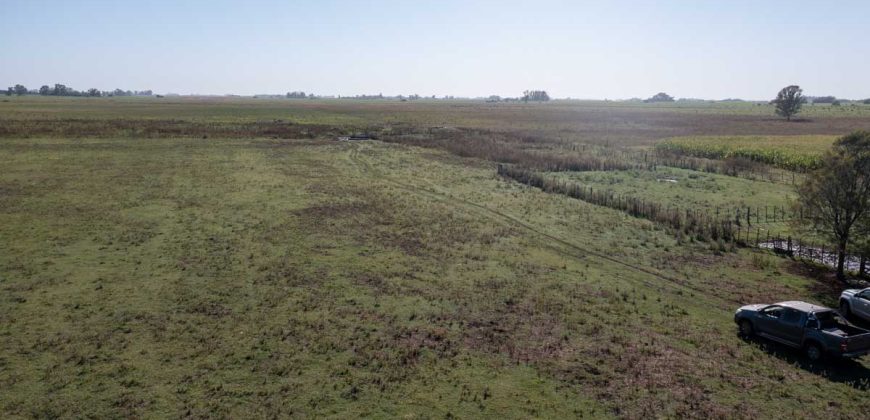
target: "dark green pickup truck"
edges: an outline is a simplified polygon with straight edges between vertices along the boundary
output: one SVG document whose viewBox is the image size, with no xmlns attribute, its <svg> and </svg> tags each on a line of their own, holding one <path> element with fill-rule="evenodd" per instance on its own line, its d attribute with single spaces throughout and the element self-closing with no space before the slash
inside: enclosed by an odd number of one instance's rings
<svg viewBox="0 0 870 420">
<path fill-rule="evenodd" d="M 740 329 L 741 334 L 747 337 L 757 335 L 786 345 L 804 350 L 810 360 L 817 361 L 826 356 L 849 358 L 856 358 L 870 353 L 870 331 L 852 325 L 837 312 L 829 308 L 798 301 L 790 301 L 773 304 L 760 304 L 744 306 L 736 311 L 734 319 Z"/>
</svg>

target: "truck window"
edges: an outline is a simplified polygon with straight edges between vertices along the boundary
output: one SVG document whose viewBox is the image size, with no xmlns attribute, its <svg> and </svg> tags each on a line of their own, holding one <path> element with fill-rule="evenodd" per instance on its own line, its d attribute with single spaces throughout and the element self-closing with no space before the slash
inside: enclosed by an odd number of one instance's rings
<svg viewBox="0 0 870 420">
<path fill-rule="evenodd" d="M 820 328 L 824 330 L 825 329 L 836 328 L 840 325 L 848 325 L 848 323 L 844 320 L 836 313 L 832 311 L 828 311 L 824 312 L 821 312 L 814 314 L 820 323 Z"/>
<path fill-rule="evenodd" d="M 770 307 L 761 311 L 765 316 L 769 316 L 775 318 L 779 318 L 782 314 L 783 308 L 781 307 Z"/>
<path fill-rule="evenodd" d="M 802 313 L 794 309 L 786 308 L 783 313 L 780 319 L 785 323 L 796 324 L 800 322 L 802 317 Z"/>
</svg>

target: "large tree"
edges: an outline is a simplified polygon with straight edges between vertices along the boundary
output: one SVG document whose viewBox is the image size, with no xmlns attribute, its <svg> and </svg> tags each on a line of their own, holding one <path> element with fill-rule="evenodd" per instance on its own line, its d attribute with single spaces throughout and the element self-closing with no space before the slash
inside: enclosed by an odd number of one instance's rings
<svg viewBox="0 0 870 420">
<path fill-rule="evenodd" d="M 864 226 L 870 217 L 870 132 L 858 131 L 838 139 L 824 157 L 822 167 L 810 175 L 804 183 L 797 188 L 798 196 L 798 205 L 810 222 L 809 227 L 819 233 L 829 238 L 836 244 L 838 253 L 837 270 L 838 279 L 845 280 L 844 266 L 847 248 L 857 227 Z"/>
<path fill-rule="evenodd" d="M 790 121 L 792 116 L 793 116 L 799 112 L 802 106 L 806 101 L 802 93 L 802 89 L 796 85 L 790 85 L 780 90 L 776 98 L 771 102 L 775 105 L 776 113 Z"/>
<path fill-rule="evenodd" d="M 28 91 L 26 87 L 20 84 L 16 84 L 14 87 L 14 91 L 16 95 L 20 96 L 25 95 L 29 92 Z"/>
<path fill-rule="evenodd" d="M 550 98 L 547 92 L 542 90 L 528 90 L 523 92 L 522 100 L 526 102 L 531 101 L 549 101 Z"/>
<path fill-rule="evenodd" d="M 55 96 L 67 96 L 69 93 L 69 88 L 63 84 L 55 84 L 51 94 Z"/>
<path fill-rule="evenodd" d="M 655 95 L 649 98 L 644 100 L 645 103 L 668 102 L 674 102 L 674 98 L 666 93 L 664 92 L 660 92 Z"/>
</svg>

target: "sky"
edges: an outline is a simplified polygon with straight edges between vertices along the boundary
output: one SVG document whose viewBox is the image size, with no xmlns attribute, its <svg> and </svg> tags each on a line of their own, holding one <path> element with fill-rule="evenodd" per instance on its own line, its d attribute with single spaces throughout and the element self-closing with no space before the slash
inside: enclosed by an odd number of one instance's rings
<svg viewBox="0 0 870 420">
<path fill-rule="evenodd" d="M 19 83 L 31 88 L 59 82 L 80 90 L 86 88 L 137 90 L 185 94 L 262 94 L 301 90 L 322 95 L 384 94 L 389 95 L 519 96 L 526 89 L 542 89 L 559 98 L 616 99 L 650 96 L 662 90 L 676 97 L 715 99 L 771 99 L 782 86 L 799 84 L 807 95 L 858 99 L 870 97 L 870 1 L 687 0 L 633 1 L 478 0 L 352 1 L 327 0 L 311 1 L 161 1 L 84 1 L 0 0 L 0 83 L 4 87 Z"/>
</svg>

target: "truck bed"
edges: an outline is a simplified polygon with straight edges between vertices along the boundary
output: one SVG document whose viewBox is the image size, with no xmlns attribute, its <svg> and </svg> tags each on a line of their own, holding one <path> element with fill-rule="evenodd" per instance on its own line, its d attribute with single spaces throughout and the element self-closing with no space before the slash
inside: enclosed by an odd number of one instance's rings
<svg viewBox="0 0 870 420">
<path fill-rule="evenodd" d="M 850 337 L 864 334 L 868 334 L 868 332 L 864 330 L 850 326 L 846 325 L 837 325 L 839 326 L 823 329 L 822 331 L 828 334 L 836 335 L 840 337 Z"/>
</svg>

